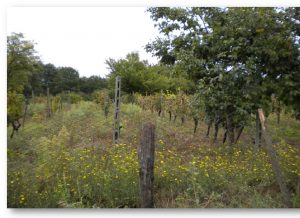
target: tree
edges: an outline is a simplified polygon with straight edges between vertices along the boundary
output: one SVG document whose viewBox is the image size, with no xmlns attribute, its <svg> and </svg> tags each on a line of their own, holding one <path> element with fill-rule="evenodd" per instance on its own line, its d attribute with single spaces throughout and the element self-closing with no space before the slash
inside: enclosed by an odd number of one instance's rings
<svg viewBox="0 0 300 218">
<path fill-rule="evenodd" d="M 30 41 L 24 39 L 23 33 L 13 33 L 12 35 L 7 37 L 7 85 L 8 91 L 14 91 L 18 93 L 22 93 L 30 78 L 33 72 L 35 72 L 38 68 L 38 62 L 39 58 L 35 54 L 37 53 L 34 49 L 34 43 Z"/>
<path fill-rule="evenodd" d="M 80 87 L 80 91 L 84 93 L 89 94 L 93 93 L 95 90 L 99 90 L 103 89 L 107 87 L 107 80 L 104 78 L 99 77 L 101 76 L 93 76 L 89 77 L 81 77 L 79 80 Z"/>
<path fill-rule="evenodd" d="M 54 78 L 53 79 L 54 86 L 52 91 L 51 92 L 51 93 L 56 94 L 60 93 L 64 91 L 68 91 L 77 92 L 79 91 L 79 75 L 78 71 L 77 71 L 71 67 L 61 67 L 57 69 L 57 72 Z"/>
<path fill-rule="evenodd" d="M 199 92 L 209 97 L 205 103 L 207 112 L 215 111 L 214 119 L 219 121 L 223 117 L 225 127 L 228 131 L 232 142 L 234 138 L 232 130 L 235 122 L 241 119 L 241 111 L 247 111 L 248 116 L 256 112 L 258 107 L 262 107 L 267 105 L 266 101 L 270 102 L 272 93 L 283 97 L 281 90 L 286 89 L 290 96 L 294 94 L 293 100 L 295 103 L 300 89 L 295 87 L 297 83 L 292 76 L 299 72 L 299 47 L 295 39 L 296 28 L 294 20 L 292 26 L 289 17 L 297 17 L 294 13 L 276 8 L 150 8 L 151 17 L 156 22 L 162 36 L 146 46 L 147 50 L 160 58 L 162 63 L 179 65 L 195 83 L 200 81 Z"/>
<path fill-rule="evenodd" d="M 25 87 L 24 91 L 24 95 L 28 98 L 28 96 L 35 95 L 39 95 L 44 94 L 44 90 L 45 90 L 43 86 L 43 63 L 41 62 L 39 62 L 39 66 L 37 70 L 32 72 L 32 73 L 31 77 L 30 77 L 28 82 Z"/>
<path fill-rule="evenodd" d="M 19 33 L 13 33 L 12 35 L 7 37 L 7 119 L 8 123 L 12 124 L 13 130 L 11 137 L 13 137 L 15 131 L 17 131 L 21 125 L 19 120 L 22 116 L 22 107 L 24 102 L 24 98 L 23 93 L 25 87 L 28 83 L 31 77 L 33 72 L 37 70 L 39 65 L 38 62 L 39 58 L 35 55 L 36 53 L 34 49 L 34 43 L 24 39 L 23 34 Z"/>
<path fill-rule="evenodd" d="M 126 59 L 121 59 L 117 61 L 116 61 L 112 59 L 107 60 L 106 63 L 110 69 L 112 71 L 111 72 L 108 76 L 108 82 L 110 89 L 114 89 L 115 80 L 116 76 L 121 76 L 122 80 L 122 91 L 129 93 L 136 92 L 144 92 L 146 91 L 144 86 L 143 85 L 143 80 L 144 74 L 146 70 L 146 66 L 144 62 L 140 61 L 138 53 L 131 53 L 126 56 Z"/>
<path fill-rule="evenodd" d="M 108 59 L 106 62 L 111 72 L 108 76 L 108 85 L 111 90 L 113 90 L 115 85 L 115 80 L 116 76 L 121 76 L 122 80 L 122 91 L 130 94 L 138 92 L 144 94 L 148 93 L 149 94 L 157 92 L 163 89 L 168 89 L 172 83 L 172 79 L 162 73 L 165 70 L 160 66 L 149 66 L 146 61 L 140 61 L 138 53 L 131 53 L 126 56 L 126 59 L 122 59 L 118 60 Z"/>
<path fill-rule="evenodd" d="M 56 83 L 55 85 L 57 74 L 58 74 L 58 70 L 56 66 L 50 63 L 43 65 L 43 69 L 41 74 L 42 74 L 40 83 L 41 83 L 44 91 L 43 93 L 45 94 L 47 89 L 48 87 L 51 93 L 56 89 Z"/>
</svg>

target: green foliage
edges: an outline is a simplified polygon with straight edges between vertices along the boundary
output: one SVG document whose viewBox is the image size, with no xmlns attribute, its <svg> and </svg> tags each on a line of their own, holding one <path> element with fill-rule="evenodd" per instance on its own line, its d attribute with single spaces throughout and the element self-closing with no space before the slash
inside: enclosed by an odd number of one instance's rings
<svg viewBox="0 0 300 218">
<path fill-rule="evenodd" d="M 144 73 L 146 69 L 146 66 L 144 62 L 140 61 L 139 57 L 137 53 L 132 53 L 127 55 L 126 59 L 121 59 L 117 61 L 116 61 L 112 59 L 107 60 L 106 63 L 110 69 L 111 72 L 108 77 L 108 84 L 110 89 L 114 90 L 115 84 L 115 80 L 116 76 L 121 76 L 122 80 L 121 85 L 123 91 L 128 93 L 135 92 L 145 92 L 145 88 L 143 85 L 143 80 Z"/>
<path fill-rule="evenodd" d="M 84 93 L 89 94 L 93 93 L 95 90 L 99 90 L 107 87 L 107 83 L 106 79 L 102 78 L 98 76 L 92 76 L 90 77 L 82 77 L 78 80 L 80 80 L 79 84 L 80 88 L 80 91 Z"/>
<path fill-rule="evenodd" d="M 111 104 L 111 99 L 109 97 L 109 91 L 106 89 L 102 89 L 104 90 L 98 91 L 93 92 L 92 97 L 93 101 L 101 106 L 102 109 L 106 118 L 108 115 Z"/>
<path fill-rule="evenodd" d="M 128 94 L 124 93 L 123 95 L 121 92 L 121 102 L 125 104 L 130 104 L 128 103 L 135 104 L 137 103 L 136 94 Z"/>
<path fill-rule="evenodd" d="M 198 120 L 199 119 L 203 119 L 204 117 L 204 110 L 205 112 L 204 103 L 204 99 L 202 99 L 202 96 L 195 94 L 194 95 L 190 97 L 189 104 L 189 108 L 190 108 L 189 112 L 191 116 L 192 117 Z"/>
<path fill-rule="evenodd" d="M 137 114 L 141 112 L 141 108 L 135 104 L 125 104 L 121 106 L 122 108 L 122 113 L 123 113 L 131 117 L 134 117 L 136 113 Z"/>
<path fill-rule="evenodd" d="M 63 126 L 57 136 L 53 136 L 53 137 L 49 139 L 45 137 L 40 138 L 40 142 L 38 144 L 39 148 L 37 155 L 38 156 L 36 174 L 44 180 L 46 180 L 45 182 L 51 178 L 55 178 L 57 176 L 62 178 L 63 174 L 64 174 L 66 169 L 71 167 L 68 160 L 71 158 L 69 152 L 67 152 L 67 148 L 69 140 L 69 134 L 65 126 Z M 53 163 L 57 163 L 54 166 Z"/>
<path fill-rule="evenodd" d="M 148 10 L 151 14 L 151 18 L 155 21 L 162 36 L 147 45 L 146 49 L 161 59 L 162 63 L 175 65 L 175 69 L 188 78 L 199 84 L 198 89 L 199 95 L 205 99 L 205 111 L 212 117 L 224 117 L 232 123 L 244 125 L 251 115 L 256 113 L 257 108 L 262 107 L 268 115 L 270 111 L 271 94 L 275 94 L 287 104 L 294 105 L 295 108 L 299 108 L 299 88 L 296 84 L 300 83 L 299 70 L 299 46 L 296 26 L 299 26 L 297 14 L 295 9 L 264 8 L 149 8 Z"/>
<path fill-rule="evenodd" d="M 8 91 L 7 96 L 7 109 L 8 121 L 11 122 L 12 122 L 21 118 L 23 114 L 23 112 L 24 96 L 21 94 L 19 94 L 15 91 Z"/>
<path fill-rule="evenodd" d="M 42 83 L 42 86 L 44 91 L 41 93 L 36 93 L 39 94 L 46 94 L 46 91 L 48 87 L 50 91 L 50 93 L 56 94 L 52 91 L 55 91 L 55 85 L 56 87 L 55 80 L 57 73 L 57 68 L 52 64 L 48 63 L 43 65 L 43 69 L 41 73 L 41 79 L 40 83 Z"/>
<path fill-rule="evenodd" d="M 46 104 L 44 103 L 32 103 L 28 105 L 28 116 L 33 116 L 33 114 L 44 114 L 46 110 Z"/>
<path fill-rule="evenodd" d="M 35 56 L 34 43 L 29 41 L 25 40 L 23 34 L 19 33 L 13 33 L 12 35 L 7 37 L 7 74 L 8 90 L 16 92 L 22 94 L 25 86 L 28 82 L 31 76 L 32 72 L 38 70 L 38 58 L 39 57 Z"/>
<path fill-rule="evenodd" d="M 24 89 L 28 82 L 33 72 L 37 70 L 39 66 L 38 63 L 38 57 L 35 56 L 34 44 L 32 42 L 25 40 L 23 34 L 19 33 L 20 34 L 13 33 L 12 35 L 7 37 L 7 92 L 7 109 L 8 121 L 11 122 L 17 121 L 22 115 L 22 109 L 24 98 L 23 93 Z"/>
<path fill-rule="evenodd" d="M 60 109 L 62 102 L 62 101 L 60 96 L 55 96 L 51 98 L 51 110 L 52 112 L 56 112 Z"/>
<path fill-rule="evenodd" d="M 71 92 L 68 94 L 68 98 L 70 96 L 71 105 L 72 104 L 76 104 L 83 100 L 80 94 L 74 93 L 75 92 Z"/>
<path fill-rule="evenodd" d="M 178 73 L 172 71 L 176 71 L 169 67 L 162 65 L 157 65 L 149 66 L 146 61 L 141 61 L 137 53 L 131 53 L 126 56 L 126 59 L 115 60 L 111 59 L 107 60 L 106 63 L 110 69 L 110 73 L 108 77 L 108 85 L 111 90 L 114 90 L 115 84 L 115 80 L 116 76 L 121 76 L 122 81 L 121 83 L 122 91 L 130 94 L 138 92 L 144 95 L 147 94 L 152 94 L 160 91 L 169 89 L 174 90 L 179 87 L 185 90 L 191 90 L 193 87 L 193 83 L 189 80 L 183 77 Z"/>
<path fill-rule="evenodd" d="M 59 96 L 61 96 L 61 100 L 64 102 L 66 102 L 70 104 L 76 104 L 83 100 L 82 96 L 80 94 L 73 92 L 67 92 L 69 93 L 64 93 Z"/>
<path fill-rule="evenodd" d="M 41 70 L 32 72 L 32 75 L 27 85 L 26 84 L 25 95 L 30 96 L 33 90 L 35 95 L 45 95 L 48 86 L 51 94 L 56 95 L 63 92 L 68 91 L 79 92 L 86 93 L 85 98 L 90 101 L 89 96 L 93 91 L 101 89 L 106 88 L 107 84 L 107 80 L 98 76 L 83 77 L 79 77 L 79 73 L 71 67 L 57 67 L 54 65 L 49 63 L 47 64 L 39 63 Z"/>
<path fill-rule="evenodd" d="M 176 104 L 176 95 L 172 93 L 168 90 L 167 90 L 165 94 L 164 92 L 164 96 L 165 108 L 164 108 L 167 112 L 171 112 L 174 113 L 176 110 L 177 105 Z"/>
<path fill-rule="evenodd" d="M 60 93 L 63 91 L 79 92 L 79 72 L 74 69 L 70 67 L 62 67 L 57 69 L 57 72 L 54 78 L 54 90 L 51 91 L 51 93 L 55 94 Z"/>
</svg>

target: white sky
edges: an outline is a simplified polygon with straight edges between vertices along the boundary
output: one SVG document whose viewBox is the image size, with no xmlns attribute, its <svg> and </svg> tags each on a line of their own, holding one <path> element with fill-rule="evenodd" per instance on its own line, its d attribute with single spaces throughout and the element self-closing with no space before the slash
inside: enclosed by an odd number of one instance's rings
<svg viewBox="0 0 300 218">
<path fill-rule="evenodd" d="M 104 61 L 110 57 L 115 59 L 124 58 L 129 52 L 138 51 L 142 60 L 147 60 L 151 63 L 157 63 L 157 59 L 145 51 L 143 47 L 157 36 L 158 32 L 154 27 L 154 23 L 151 18 L 145 7 L 10 7 L 7 12 L 7 34 L 14 32 L 23 32 L 26 39 L 32 40 L 37 44 L 35 48 L 44 63 L 51 63 L 57 66 L 70 66 L 77 70 L 81 76 L 99 75 L 103 77 L 109 73 Z"/>
</svg>

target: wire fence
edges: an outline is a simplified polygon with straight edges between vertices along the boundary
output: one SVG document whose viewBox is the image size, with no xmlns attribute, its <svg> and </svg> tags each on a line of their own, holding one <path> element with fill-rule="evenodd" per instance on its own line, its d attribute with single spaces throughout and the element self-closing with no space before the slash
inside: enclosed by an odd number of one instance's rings
<svg viewBox="0 0 300 218">
<path fill-rule="evenodd" d="M 81 146 L 88 144 L 95 146 L 98 144 L 112 144 L 113 136 L 113 109 L 111 106 L 109 116 L 106 118 L 102 109 L 99 105 L 91 102 L 80 104 L 72 104 L 64 103 L 62 111 L 55 112 L 51 118 L 47 118 L 46 106 L 39 111 L 41 119 L 39 123 L 39 121 L 32 122 L 35 111 L 29 106 L 26 119 L 25 126 L 20 132 L 17 137 L 22 138 L 28 141 L 35 137 L 45 137 L 49 138 L 59 134 L 64 125 L 70 134 L 70 144 Z M 185 116 L 185 121 L 182 125 L 179 115 L 176 123 L 173 118 L 170 122 L 168 114 L 164 111 L 159 117 L 158 113 L 144 110 L 138 113 L 130 113 L 122 111 L 121 105 L 121 120 L 120 143 L 131 143 L 134 138 L 139 138 L 139 133 L 144 123 L 151 122 L 155 124 L 156 128 L 156 141 L 161 139 L 178 146 L 184 146 L 191 143 L 198 144 L 203 142 L 208 143 L 212 142 L 212 137 L 208 138 L 206 134 L 208 126 L 204 121 L 200 122 L 196 133 L 194 133 L 194 123 L 192 117 Z M 247 142 L 254 143 L 255 129 L 255 118 L 251 117 L 252 120 L 245 129 Z M 224 134 L 224 128 L 221 128 L 218 137 L 217 143 L 221 143 L 221 138 Z M 214 133 L 214 129 L 212 126 L 211 133 Z M 232 114 L 227 115 L 231 116 Z"/>
</svg>

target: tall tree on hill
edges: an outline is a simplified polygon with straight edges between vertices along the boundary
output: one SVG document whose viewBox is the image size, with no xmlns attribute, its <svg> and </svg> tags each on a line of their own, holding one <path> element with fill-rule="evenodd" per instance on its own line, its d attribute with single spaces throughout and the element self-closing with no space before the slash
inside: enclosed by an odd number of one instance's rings
<svg viewBox="0 0 300 218">
<path fill-rule="evenodd" d="M 286 10 L 275 8 L 148 8 L 152 18 L 156 22 L 162 37 L 147 45 L 146 49 L 159 57 L 163 63 L 180 65 L 195 82 L 201 80 L 200 92 L 210 90 L 217 90 L 216 97 L 222 93 L 222 98 L 216 101 L 218 111 L 223 111 L 223 116 L 234 115 L 231 120 L 227 120 L 226 125 L 238 119 L 241 111 L 249 111 L 249 115 L 255 112 L 257 108 L 266 105 L 266 100 L 270 101 L 271 94 L 275 93 L 282 97 L 280 90 L 284 87 L 290 95 L 295 91 L 295 87 L 284 80 L 298 84 L 290 77 L 299 71 L 299 49 L 294 37 L 295 27 L 286 21 L 289 15 Z M 236 96 L 247 96 L 242 101 Z M 214 95 L 210 95 L 210 101 L 213 101 Z M 246 85 L 238 89 L 242 83 Z M 290 13 L 295 17 L 295 13 Z"/>
<path fill-rule="evenodd" d="M 60 92 L 67 91 L 78 92 L 79 90 L 79 75 L 78 71 L 71 67 L 61 67 L 57 69 L 56 77 L 55 75 L 54 80 L 54 85 L 52 93 L 55 94 L 62 93 Z"/>
<path fill-rule="evenodd" d="M 14 91 L 18 93 L 22 93 L 30 78 L 33 72 L 37 71 L 39 65 L 38 62 L 39 58 L 36 56 L 36 52 L 34 49 L 34 43 L 30 41 L 24 39 L 23 33 L 13 33 L 12 35 L 7 37 L 7 85 L 8 91 Z"/>
<path fill-rule="evenodd" d="M 84 93 L 89 94 L 93 93 L 95 90 L 99 90 L 102 89 L 107 88 L 107 80 L 104 78 L 99 77 L 101 76 L 92 76 L 88 77 L 82 77 L 78 80 L 80 80 L 80 91 Z"/>
<path fill-rule="evenodd" d="M 55 89 L 55 85 L 56 87 L 55 81 L 57 76 L 57 72 L 58 70 L 54 64 L 49 63 L 44 65 L 43 64 L 43 69 L 41 73 L 41 81 L 44 92 L 42 93 L 45 94 L 47 89 L 48 87 L 49 89 L 51 94 Z"/>
<path fill-rule="evenodd" d="M 127 93 L 138 92 L 145 95 L 146 93 L 151 94 L 158 92 L 162 90 L 170 90 L 174 91 L 178 88 L 187 91 L 194 88 L 194 84 L 189 80 L 182 75 L 182 71 L 178 68 L 179 69 L 172 69 L 174 68 L 162 65 L 150 65 L 145 61 L 140 60 L 138 53 L 129 53 L 125 59 L 116 60 L 112 59 L 108 59 L 106 62 L 111 73 L 108 76 L 108 85 L 110 89 L 114 89 L 115 80 L 116 76 L 121 76 L 122 80 L 122 90 Z"/>
<path fill-rule="evenodd" d="M 19 33 L 13 33 L 12 35 L 7 37 L 7 111 L 8 123 L 12 124 L 13 130 L 11 137 L 13 136 L 14 132 L 19 130 L 20 124 L 19 120 L 22 115 L 22 108 L 24 101 L 24 96 L 23 94 L 25 86 L 27 85 L 31 77 L 33 72 L 37 71 L 39 67 L 38 58 L 34 49 L 34 43 L 30 41 L 24 39 L 23 34 Z"/>
</svg>

